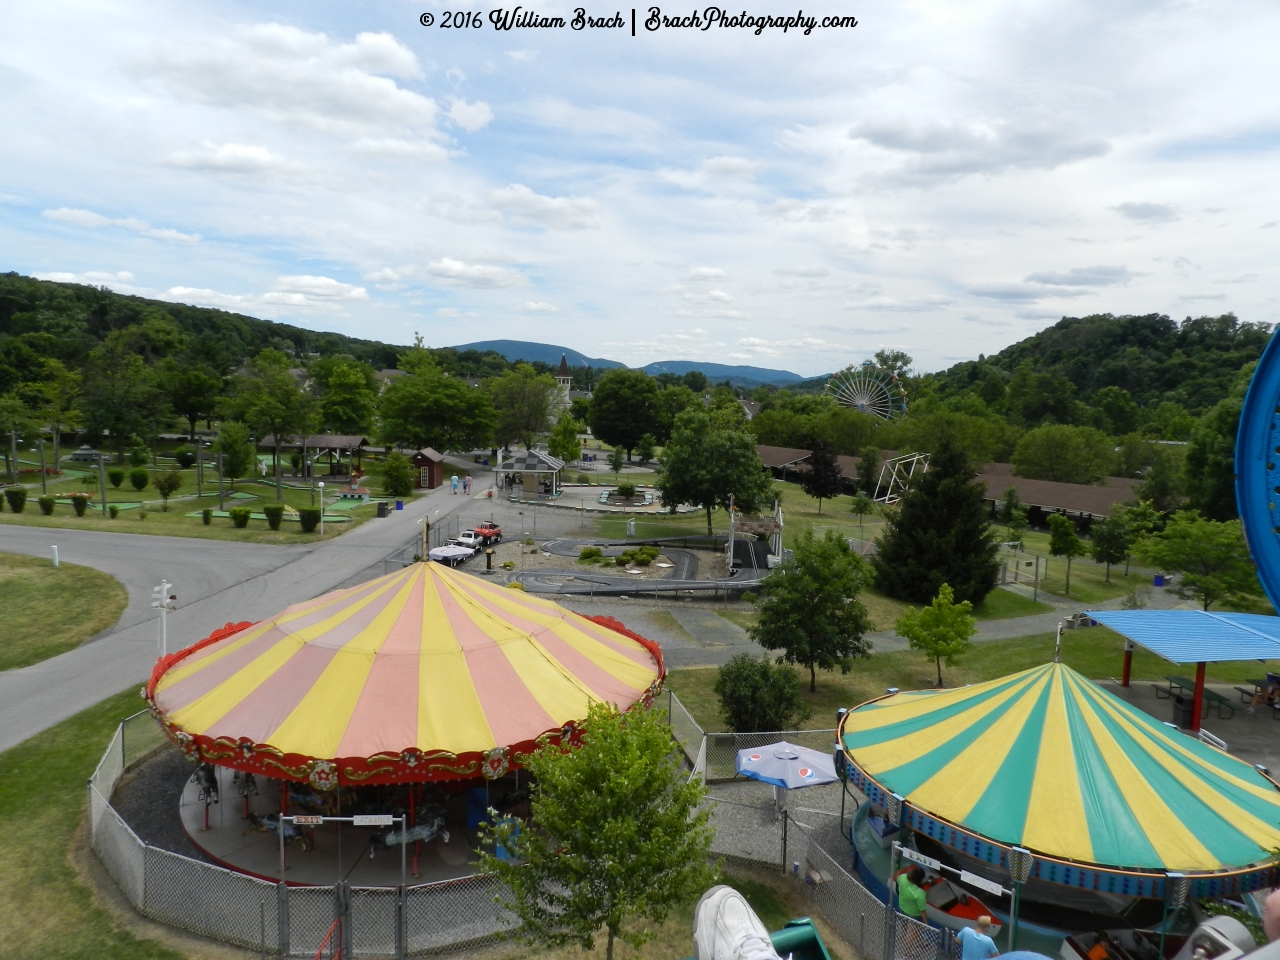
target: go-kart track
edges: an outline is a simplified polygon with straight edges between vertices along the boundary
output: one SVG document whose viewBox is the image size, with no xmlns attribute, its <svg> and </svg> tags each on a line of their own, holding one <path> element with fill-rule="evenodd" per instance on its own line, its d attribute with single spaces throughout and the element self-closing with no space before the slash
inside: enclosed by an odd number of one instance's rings
<svg viewBox="0 0 1280 960">
<path fill-rule="evenodd" d="M 696 579 L 698 559 L 694 551 L 671 546 L 676 543 L 685 544 L 690 538 L 661 539 L 641 541 L 598 540 L 579 538 L 548 540 L 541 549 L 555 556 L 578 557 L 584 547 L 599 547 L 606 558 L 617 557 L 627 550 L 646 545 L 658 546 L 672 562 L 672 568 L 660 578 L 641 578 L 634 574 L 612 575 L 594 572 L 591 566 L 574 572 L 527 571 L 508 574 L 507 582 L 520 582 L 527 592 L 561 594 L 583 594 L 598 596 L 697 592 L 719 594 L 740 593 L 757 587 L 769 573 L 767 568 L 746 566 L 740 568 L 736 576 L 717 579 Z M 701 538 L 722 542 L 725 538 Z"/>
</svg>

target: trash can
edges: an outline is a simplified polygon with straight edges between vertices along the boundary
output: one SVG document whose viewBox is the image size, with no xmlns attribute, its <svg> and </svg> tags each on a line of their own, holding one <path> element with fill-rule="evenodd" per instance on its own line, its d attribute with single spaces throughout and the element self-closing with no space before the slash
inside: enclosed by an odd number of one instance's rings
<svg viewBox="0 0 1280 960">
<path fill-rule="evenodd" d="M 1158 587 L 1165 587 L 1165 575 L 1158 573 L 1153 576 L 1153 586 Z"/>
<path fill-rule="evenodd" d="M 384 501 L 379 501 L 377 505 L 377 512 L 376 516 L 379 518 L 386 518 L 389 514 L 388 503 Z"/>
<path fill-rule="evenodd" d="M 398 512 L 404 509 L 403 500 L 397 499 L 395 503 L 395 508 Z"/>
<path fill-rule="evenodd" d="M 1192 699 L 1176 694 L 1173 698 L 1173 723 L 1180 728 L 1188 729 L 1192 726 L 1193 718 L 1193 704 Z"/>
</svg>

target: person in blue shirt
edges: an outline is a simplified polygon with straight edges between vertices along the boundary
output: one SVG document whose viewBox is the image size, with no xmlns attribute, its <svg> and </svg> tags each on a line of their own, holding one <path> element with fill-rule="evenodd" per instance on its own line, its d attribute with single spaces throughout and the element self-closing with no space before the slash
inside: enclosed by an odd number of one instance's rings
<svg viewBox="0 0 1280 960">
<path fill-rule="evenodd" d="M 984 915 L 977 919 L 976 928 L 966 927 L 960 930 L 957 937 L 962 947 L 962 960 L 983 960 L 1000 956 L 993 940 L 988 934 L 992 923 L 991 917 Z"/>
</svg>

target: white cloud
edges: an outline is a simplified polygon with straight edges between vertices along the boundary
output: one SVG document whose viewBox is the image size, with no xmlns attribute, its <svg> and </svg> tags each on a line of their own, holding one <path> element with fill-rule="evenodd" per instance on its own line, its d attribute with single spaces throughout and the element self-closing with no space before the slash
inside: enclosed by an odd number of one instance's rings
<svg viewBox="0 0 1280 960">
<path fill-rule="evenodd" d="M 709 267 L 697 267 L 689 270 L 685 277 L 692 281 L 711 281 L 724 279 L 728 278 L 728 272 L 721 268 Z"/>
<path fill-rule="evenodd" d="M 145 221 L 135 218 L 109 218 L 88 210 L 68 208 L 60 208 L 52 210 L 46 210 L 41 214 L 48 219 L 96 229 L 108 226 L 117 226 L 132 230 L 148 237 L 173 243 L 192 244 L 199 243 L 202 238 L 199 234 L 183 233 L 171 228 L 154 228 Z"/>
<path fill-rule="evenodd" d="M 1066 271 L 1044 271 L 1030 274 L 1025 278 L 1025 282 L 1063 286 L 1107 286 L 1127 284 L 1137 275 L 1123 266 L 1110 266 L 1098 265 L 1084 268 L 1072 268 Z"/>
<path fill-rule="evenodd" d="M 451 258 L 446 257 L 429 263 L 424 272 L 429 279 L 448 285 L 481 288 L 496 288 L 513 286 L 521 282 L 523 278 L 517 271 L 488 264 L 470 264 Z"/>
<path fill-rule="evenodd" d="M 278 277 L 275 283 L 275 292 L 266 295 L 268 300 L 275 296 L 302 298 L 306 302 L 322 301 L 367 300 L 368 294 L 365 288 L 341 282 L 325 276 L 298 275 Z"/>
<path fill-rule="evenodd" d="M 863 121 L 850 130 L 849 137 L 908 158 L 895 174 L 902 180 L 924 184 L 944 182 L 973 174 L 995 175 L 1011 169 L 1040 169 L 1047 170 L 1106 154 L 1111 147 L 1103 139 L 1073 133 L 1061 119 L 1030 122 L 1020 119 L 1016 122 L 1004 119 L 964 124 L 932 121 L 919 126 L 901 118 Z"/>
<path fill-rule="evenodd" d="M 1146 202 L 1127 202 L 1116 205 L 1113 209 L 1127 219 L 1142 223 L 1160 223 L 1169 222 L 1177 219 L 1177 211 L 1173 206 L 1165 204 Z"/>
<path fill-rule="evenodd" d="M 298 164 L 291 164 L 283 157 L 262 146 L 236 143 L 217 144 L 206 142 L 200 148 L 177 151 L 170 155 L 165 162 L 176 167 L 236 174 L 259 174 L 298 168 Z"/>
<path fill-rule="evenodd" d="M 748 178 L 754 176 L 761 166 L 758 162 L 752 161 L 741 157 L 727 156 L 719 156 L 705 159 L 699 167 L 702 172 L 713 177 L 727 177 Z"/>
<path fill-rule="evenodd" d="M 507 187 L 493 191 L 490 196 L 491 204 L 519 222 L 566 230 L 599 228 L 599 223 L 596 216 L 597 205 L 593 199 L 580 197 L 552 197 L 541 195 L 521 184 L 512 184 Z"/>
<path fill-rule="evenodd" d="M 136 76 L 182 101 L 262 115 L 273 121 L 356 137 L 374 130 L 400 129 L 429 136 L 438 110 L 435 100 L 400 86 L 393 78 L 416 79 L 423 75 L 416 56 L 407 46 L 388 34 L 360 33 L 352 43 L 335 42 L 325 34 L 276 23 L 239 27 L 226 36 L 198 39 L 161 46 L 132 65 Z"/>
<path fill-rule="evenodd" d="M 900 299 L 884 296 L 876 296 L 857 301 L 845 302 L 841 309 L 856 310 L 898 312 L 922 312 L 936 310 L 946 306 L 953 302 L 950 298 L 939 295 L 929 295 L 924 297 Z"/>
<path fill-rule="evenodd" d="M 784 277 L 807 278 L 821 278 L 829 276 L 830 272 L 826 267 L 818 266 L 811 266 L 807 267 L 785 268 L 778 267 L 773 270 L 774 274 Z"/>
<path fill-rule="evenodd" d="M 514 62 L 519 63 L 526 63 L 531 62 L 537 58 L 537 51 L 525 50 L 511 50 L 506 52 L 506 56 Z"/>
<path fill-rule="evenodd" d="M 482 101 L 469 102 L 458 98 L 453 98 L 450 105 L 449 116 L 453 123 L 469 132 L 474 132 L 481 129 L 490 123 L 495 115 L 489 105 Z"/>
<path fill-rule="evenodd" d="M 549 313 L 558 312 L 559 308 L 552 304 L 546 302 L 534 301 L 525 301 L 522 306 L 522 309 L 529 312 L 540 312 Z"/>
</svg>

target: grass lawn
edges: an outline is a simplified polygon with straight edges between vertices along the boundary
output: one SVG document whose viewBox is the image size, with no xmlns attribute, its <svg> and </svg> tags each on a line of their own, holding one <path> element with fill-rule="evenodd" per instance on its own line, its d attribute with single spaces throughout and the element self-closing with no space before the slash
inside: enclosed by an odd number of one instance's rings
<svg viewBox="0 0 1280 960">
<path fill-rule="evenodd" d="M 159 502 L 120 511 L 117 518 L 105 517 L 91 506 L 84 517 L 77 517 L 70 504 L 57 504 L 52 515 L 44 517 L 35 501 L 39 489 L 28 491 L 28 500 L 23 514 L 15 514 L 7 510 L 0 514 L 0 523 L 133 533 L 283 544 L 313 542 L 320 539 L 320 533 L 304 534 L 296 521 L 283 520 L 280 531 L 271 531 L 265 519 L 251 519 L 246 529 L 236 529 L 229 518 L 216 516 L 208 527 L 204 525 L 200 516 L 187 515 L 203 508 L 218 509 L 215 483 L 202 499 L 170 499 L 168 511 L 162 510 Z M 274 486 L 252 481 L 242 481 L 224 488 L 226 509 L 244 505 L 259 514 L 264 504 L 276 503 Z M 326 509 L 325 539 L 331 539 L 376 515 L 376 504 L 367 504 L 351 510 L 335 510 L 332 497 L 325 496 L 329 503 Z M 283 490 L 283 503 L 296 509 L 312 506 L 309 489 L 293 489 L 286 486 Z M 108 490 L 108 503 L 138 503 L 123 498 L 127 496 L 123 491 Z M 56 494 L 54 485 L 50 485 L 50 496 L 78 491 L 84 486 L 72 484 Z M 251 498 L 232 498 L 232 492 L 252 494 Z M 338 516 L 351 518 L 349 522 L 329 522 Z M 380 491 L 380 484 L 370 488 L 376 496 Z"/>
<path fill-rule="evenodd" d="M 85 566 L 62 563 L 55 569 L 49 559 L 0 552 L 0 610 L 4 611 L 4 629 L 0 634 L 0 670 L 13 669 L 42 661 L 77 646 L 116 622 L 127 604 L 127 593 L 118 581 L 109 575 Z"/>
<path fill-rule="evenodd" d="M 98 906 L 70 862 L 70 845 L 86 807 L 86 779 L 92 773 L 120 718 L 136 712 L 141 702 L 135 689 L 112 697 L 0 755 L 0 869 L 5 881 L 0 887 L 0 939 L 3 955 L 14 960 L 81 960 L 180 960 L 182 955 L 117 929 L 108 913 Z"/>
<path fill-rule="evenodd" d="M 933 663 L 916 651 L 879 653 L 855 662 L 850 674 L 819 671 L 816 693 L 808 692 L 808 671 L 801 671 L 803 694 L 814 716 L 804 726 L 810 729 L 831 728 L 838 707 L 851 707 L 882 694 L 886 688 L 915 689 L 931 688 L 937 680 Z M 977 644 L 954 667 L 942 666 L 947 687 L 993 679 L 1051 661 L 1053 655 L 1054 633 Z M 1066 631 L 1063 643 L 1063 661 L 1091 679 L 1119 676 L 1123 658 L 1123 638 L 1105 627 Z M 725 730 L 718 714 L 718 699 L 713 691 L 717 668 L 690 668 L 670 671 L 666 682 L 705 729 L 715 731 Z M 1210 682 L 1232 683 L 1280 669 L 1280 661 L 1263 666 L 1255 661 L 1246 662 L 1209 664 L 1206 674 Z M 1132 680 L 1157 680 L 1170 673 L 1185 673 L 1187 668 L 1176 666 L 1140 648 L 1133 656 Z"/>
</svg>

